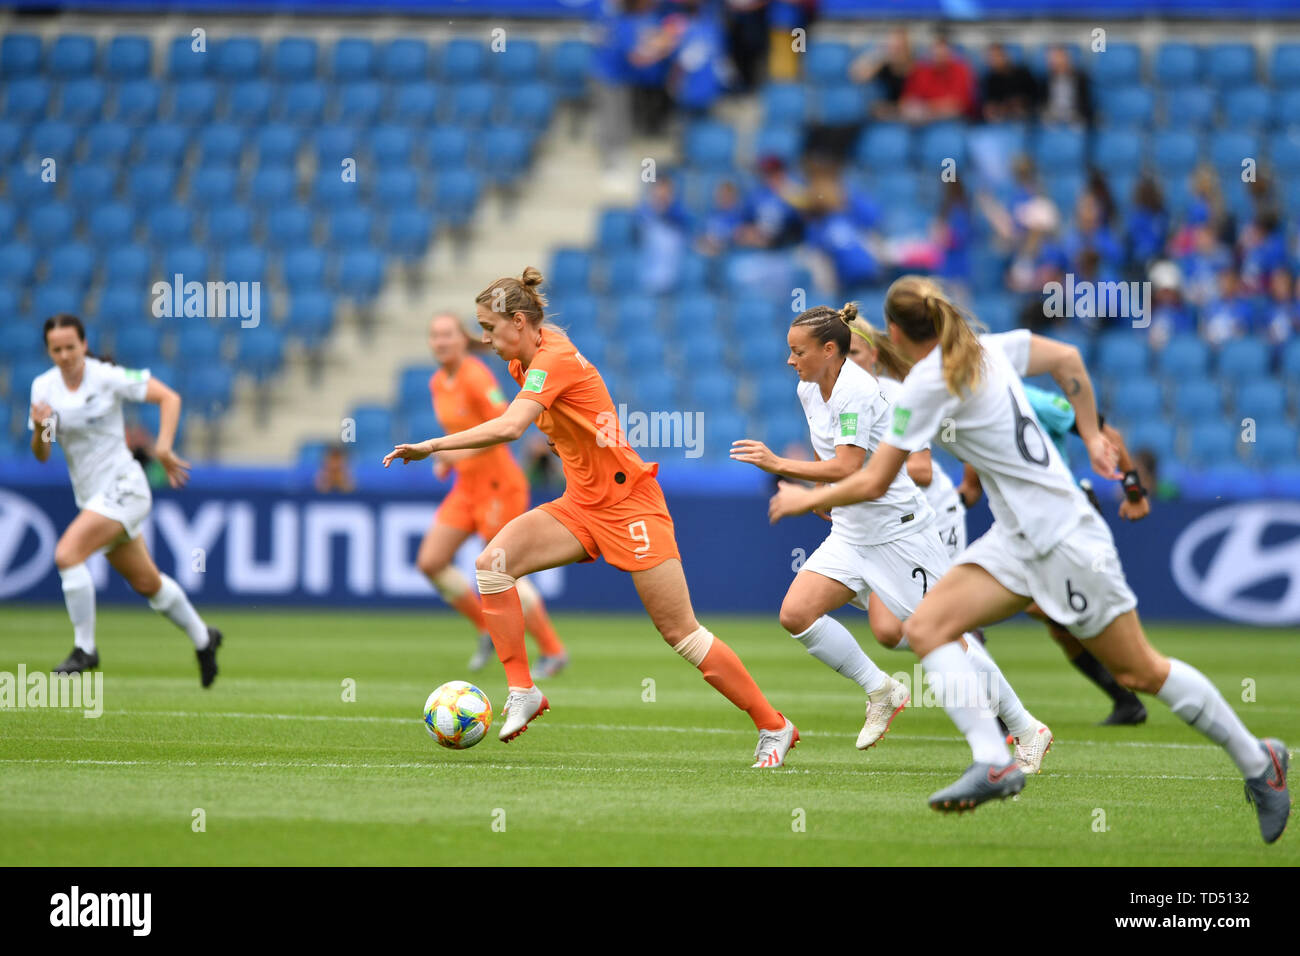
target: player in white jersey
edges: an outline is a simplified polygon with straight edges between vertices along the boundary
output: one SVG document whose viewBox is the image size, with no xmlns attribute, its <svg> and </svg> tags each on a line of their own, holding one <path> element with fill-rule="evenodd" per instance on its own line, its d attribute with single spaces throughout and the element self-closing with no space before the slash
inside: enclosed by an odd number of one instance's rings
<svg viewBox="0 0 1300 956">
<path fill-rule="evenodd" d="M 95 553 L 104 552 L 110 565 L 158 611 L 189 636 L 197 652 L 202 687 L 210 687 L 217 674 L 216 652 L 222 641 L 221 632 L 206 625 L 174 579 L 158 571 L 139 533 L 150 512 L 152 496 L 144 471 L 126 446 L 122 405 L 124 401 L 148 402 L 160 405 L 160 426 L 154 453 L 174 488 L 185 484 L 189 465 L 171 449 L 180 415 L 181 397 L 145 370 L 129 370 L 89 355 L 83 325 L 78 317 L 62 314 L 48 319 L 43 327 L 46 348 L 55 366 L 32 381 L 29 425 L 33 455 L 41 462 L 48 461 L 54 443 L 62 447 L 80 512 L 56 543 L 55 556 L 66 604 L 74 629 L 75 648 L 56 672 L 77 673 L 100 665 L 95 640 L 95 596 L 93 580 L 85 562 Z"/>
<path fill-rule="evenodd" d="M 905 647 L 897 622 L 910 616 L 930 585 L 947 571 L 951 560 L 934 534 L 934 513 L 911 478 L 900 472 L 877 500 L 836 508 L 830 517 L 832 532 L 800 568 L 780 608 L 781 625 L 814 656 L 859 685 L 867 694 L 866 719 L 856 745 L 862 750 L 875 745 L 910 699 L 906 686 L 887 675 L 867 657 L 848 630 L 828 614 L 849 603 L 868 611 L 869 600 L 884 606 L 891 625 L 889 631 L 872 629 L 885 647 Z M 858 312 L 851 302 L 839 311 L 820 305 L 796 317 L 786 335 L 790 353 L 787 363 L 799 374 L 798 395 L 805 412 L 817 461 L 809 462 L 778 457 L 759 441 L 743 440 L 733 443 L 731 458 L 756 465 L 767 472 L 814 482 L 838 482 L 859 471 L 887 432 L 890 408 L 876 378 L 848 359 L 850 327 Z M 1026 744 L 1016 752 L 1035 773 L 1051 741 L 1050 731 L 1026 712 L 992 660 L 973 639 L 965 644 L 1009 724 L 1014 724 Z"/>
<path fill-rule="evenodd" d="M 1190 664 L 1162 656 L 1146 640 L 1108 528 L 1089 503 L 1041 429 L 1024 392 L 1020 377 L 1050 372 L 1075 408 L 1077 425 L 1095 469 L 1104 477 L 1117 478 L 1115 450 L 1100 431 L 1092 385 L 1077 348 L 1023 331 L 978 337 L 934 281 L 911 275 L 895 281 L 886 296 L 885 313 L 891 338 L 914 363 L 894 410 L 892 428 L 864 470 L 834 487 L 812 491 L 786 483 L 772 500 L 771 518 L 875 499 L 889 488 L 909 453 L 934 437 L 978 472 L 995 519 L 993 527 L 959 556 L 958 563 L 930 590 L 904 628 L 908 641 L 942 683 L 962 676 L 971 666 L 955 643 L 963 632 L 1022 611 L 1031 601 L 1081 639 L 1125 686 L 1157 697 L 1194 728 L 1224 748 L 1243 775 L 1247 799 L 1256 806 L 1262 838 L 1271 844 L 1283 833 L 1291 806 L 1286 777 L 1289 755 L 1281 740 L 1254 738 L 1213 684 Z M 993 718 L 970 706 L 946 709 L 971 744 L 974 762 L 956 783 L 930 796 L 935 809 L 960 809 L 1020 792 L 1024 776 L 1008 764 Z"/>
</svg>

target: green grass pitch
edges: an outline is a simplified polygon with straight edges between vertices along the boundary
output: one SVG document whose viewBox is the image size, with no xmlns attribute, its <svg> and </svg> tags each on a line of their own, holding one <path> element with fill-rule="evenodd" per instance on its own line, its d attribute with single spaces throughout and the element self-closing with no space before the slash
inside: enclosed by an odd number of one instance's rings
<svg viewBox="0 0 1300 956">
<path fill-rule="evenodd" d="M 738 651 L 772 702 L 795 720 L 804 738 L 780 772 L 750 770 L 756 735 L 748 721 L 662 643 L 644 616 L 557 615 L 556 624 L 571 651 L 571 669 L 543 685 L 554 708 L 509 746 L 490 736 L 468 752 L 438 748 L 420 722 L 423 700 L 442 681 L 474 678 L 499 709 L 506 693 L 499 663 L 476 677 L 464 669 L 473 642 L 466 623 L 447 613 L 361 613 L 207 609 L 226 636 L 217 685 L 203 692 L 188 641 L 147 609 L 105 607 L 98 614 L 105 703 L 99 720 L 61 709 L 0 710 L 0 865 L 464 864 L 1300 865 L 1300 833 L 1265 847 L 1232 763 L 1155 701 L 1141 728 L 1097 728 L 1110 703 L 1074 671 L 1040 627 L 1018 622 L 989 629 L 989 646 L 1032 712 L 1052 726 L 1057 743 L 1020 798 L 957 817 L 933 813 L 925 797 L 963 771 L 970 753 L 940 709 L 909 706 L 877 749 L 862 753 L 853 748 L 864 701 L 855 687 L 811 658 L 769 618 L 708 616 L 707 624 Z M 1300 634 L 1235 627 L 1160 626 L 1150 634 L 1155 645 L 1204 669 L 1255 731 L 1300 744 Z M 0 608 L 0 671 L 49 669 L 72 645 L 62 607 Z M 878 649 L 861 615 L 842 617 L 887 672 L 912 671 L 914 657 Z M 1242 703 L 1245 681 L 1253 682 L 1254 702 Z M 347 680 L 355 681 L 355 701 L 344 701 Z"/>
</svg>

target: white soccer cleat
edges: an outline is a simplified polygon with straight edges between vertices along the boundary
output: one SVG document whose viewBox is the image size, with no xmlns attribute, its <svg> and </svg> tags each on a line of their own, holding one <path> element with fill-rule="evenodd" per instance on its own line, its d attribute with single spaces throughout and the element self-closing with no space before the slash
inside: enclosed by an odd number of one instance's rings
<svg viewBox="0 0 1300 956">
<path fill-rule="evenodd" d="M 866 719 L 856 743 L 857 749 L 864 750 L 874 746 L 888 731 L 893 720 L 910 701 L 910 695 L 905 685 L 887 676 L 885 685 L 867 695 Z"/>
<path fill-rule="evenodd" d="M 531 721 L 540 715 L 549 711 L 549 703 L 538 687 L 534 686 L 527 689 L 511 687 L 503 709 L 504 718 L 498 738 L 504 742 L 509 742 L 524 732 Z"/>
<path fill-rule="evenodd" d="M 1039 774 L 1045 756 L 1050 749 L 1054 738 L 1048 726 L 1035 719 L 1035 727 L 1031 733 L 1023 737 L 1015 737 L 1014 757 L 1017 767 L 1025 774 Z"/>
<path fill-rule="evenodd" d="M 760 730 L 760 738 L 754 754 L 755 762 L 751 768 L 774 768 L 782 766 L 789 751 L 793 749 L 799 740 L 798 730 L 790 720 L 781 715 L 785 721 L 785 725 L 781 730 L 775 731 Z"/>
</svg>

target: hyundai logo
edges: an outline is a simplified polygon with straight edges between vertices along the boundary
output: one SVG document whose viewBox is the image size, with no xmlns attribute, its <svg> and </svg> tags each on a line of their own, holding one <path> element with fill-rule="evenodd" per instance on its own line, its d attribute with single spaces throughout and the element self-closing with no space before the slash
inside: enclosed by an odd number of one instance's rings
<svg viewBox="0 0 1300 956">
<path fill-rule="evenodd" d="M 56 537 L 55 529 L 47 516 L 27 499 L 0 489 L 0 598 L 7 598 L 25 592 L 37 584 L 49 573 L 52 566 Z M 24 543 L 33 533 L 38 541 L 35 551 L 20 564 L 14 565 Z"/>
<path fill-rule="evenodd" d="M 1219 616 L 1256 625 L 1294 625 L 1300 622 L 1300 503 L 1274 501 L 1236 504 L 1218 509 L 1196 519 L 1177 537 L 1171 552 L 1171 573 L 1178 587 L 1189 600 Z M 1269 591 L 1273 596 L 1249 593 L 1256 589 Z M 1279 530 L 1282 534 L 1276 544 L 1268 541 L 1268 536 L 1278 537 Z M 1277 596 L 1277 586 L 1284 583 L 1284 590 Z"/>
</svg>

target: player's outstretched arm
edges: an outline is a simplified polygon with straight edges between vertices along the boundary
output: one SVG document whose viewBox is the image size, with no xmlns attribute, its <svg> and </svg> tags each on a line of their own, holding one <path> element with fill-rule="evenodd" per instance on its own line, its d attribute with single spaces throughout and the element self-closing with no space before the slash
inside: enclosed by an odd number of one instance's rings
<svg viewBox="0 0 1300 956">
<path fill-rule="evenodd" d="M 1088 450 L 1093 468 L 1100 476 L 1113 479 L 1121 477 L 1116 468 L 1116 450 L 1098 428 L 1098 416 L 1094 388 L 1081 356 L 1076 346 L 1032 334 L 1026 376 L 1047 373 L 1051 375 L 1075 410 L 1076 426 Z"/>
<path fill-rule="evenodd" d="M 516 398 L 501 415 L 468 429 L 438 438 L 429 439 L 415 444 L 399 444 L 382 461 L 386 468 L 395 460 L 406 462 L 422 460 L 437 452 L 483 448 L 512 441 L 520 437 L 545 409 L 539 402 L 521 396 Z"/>
<path fill-rule="evenodd" d="M 1119 515 L 1129 521 L 1137 521 L 1149 515 L 1151 508 L 1147 490 L 1142 487 L 1136 468 L 1119 430 L 1108 424 L 1104 424 L 1101 430 L 1108 441 L 1117 449 L 1119 470 L 1124 474 L 1123 483 L 1125 499 L 1120 503 Z"/>
<path fill-rule="evenodd" d="M 860 470 L 866 458 L 866 450 L 860 446 L 849 444 L 835 446 L 835 458 L 827 460 L 804 461 L 776 456 L 762 441 L 743 439 L 734 441 L 729 455 L 732 460 L 753 464 L 764 471 L 800 480 L 819 482 L 837 482 Z"/>
<path fill-rule="evenodd" d="M 163 467 L 167 475 L 170 486 L 176 488 L 183 486 L 189 478 L 189 463 L 175 454 L 172 448 L 179 423 L 182 400 L 178 393 L 159 380 L 151 377 L 147 382 L 145 402 L 160 405 L 160 422 L 153 455 Z"/>
<path fill-rule="evenodd" d="M 777 493 L 772 497 L 769 507 L 769 519 L 773 523 L 785 517 L 806 513 L 815 509 L 827 509 L 879 498 L 885 493 L 904 464 L 908 453 L 887 443 L 880 443 L 865 467 L 837 484 L 814 489 L 809 489 L 787 482 L 782 482 Z"/>
</svg>

